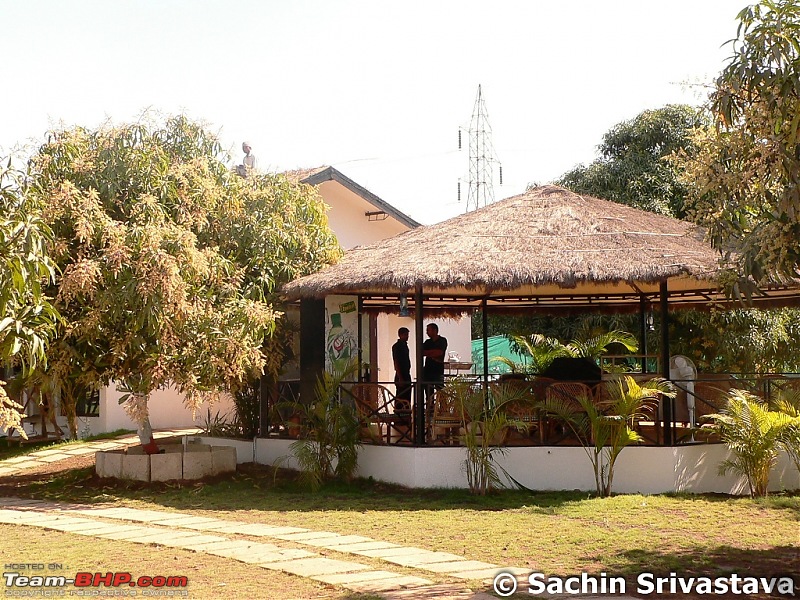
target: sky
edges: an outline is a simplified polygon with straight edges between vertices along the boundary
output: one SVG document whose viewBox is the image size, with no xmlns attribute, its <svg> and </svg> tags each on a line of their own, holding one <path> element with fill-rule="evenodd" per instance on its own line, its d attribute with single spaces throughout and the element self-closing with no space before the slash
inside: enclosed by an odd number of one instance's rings
<svg viewBox="0 0 800 600">
<path fill-rule="evenodd" d="M 708 85 L 725 65 L 737 24 L 735 17 L 748 0 L 571 0 L 551 2 L 536 0 L 408 0 L 392 3 L 379 0 L 113 0 L 0 0 L 0 155 L 15 152 L 24 156 L 53 127 L 130 122 L 147 110 L 163 114 L 185 113 L 219 135 L 233 165 L 242 162 L 241 141 L 250 141 L 260 169 L 274 171 L 330 165 L 421 223 L 430 224 L 464 212 L 469 173 L 469 151 L 458 149 L 458 128 L 468 129 L 479 84 L 492 132 L 491 141 L 503 171 L 503 186 L 494 174 L 496 200 L 524 192 L 527 185 L 548 183 L 576 165 L 593 161 L 603 134 L 615 124 L 669 103 L 702 104 Z M 457 197 L 458 179 L 462 180 L 462 202 Z"/>
</svg>

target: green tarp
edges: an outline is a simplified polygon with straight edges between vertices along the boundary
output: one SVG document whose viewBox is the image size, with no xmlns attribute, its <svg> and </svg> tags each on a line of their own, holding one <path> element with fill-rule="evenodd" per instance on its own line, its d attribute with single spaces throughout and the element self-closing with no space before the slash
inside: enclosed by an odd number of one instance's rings
<svg viewBox="0 0 800 600">
<path fill-rule="evenodd" d="M 499 335 L 488 337 L 489 373 L 505 373 L 510 372 L 510 368 L 506 365 L 500 362 L 491 359 L 501 356 L 518 363 L 527 363 L 525 356 L 517 353 L 512 350 L 510 341 L 504 336 Z M 483 339 L 472 340 L 472 351 L 473 373 L 483 373 Z"/>
</svg>

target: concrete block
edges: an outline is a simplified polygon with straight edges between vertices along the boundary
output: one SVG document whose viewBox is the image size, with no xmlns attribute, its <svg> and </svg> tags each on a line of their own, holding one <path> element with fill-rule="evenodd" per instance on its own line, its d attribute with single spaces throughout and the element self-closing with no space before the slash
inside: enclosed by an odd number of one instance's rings
<svg viewBox="0 0 800 600">
<path fill-rule="evenodd" d="M 150 456 L 146 454 L 140 455 L 129 455 L 123 455 L 121 478 L 142 481 L 150 481 Z"/>
<path fill-rule="evenodd" d="M 187 480 L 199 479 L 212 474 L 212 456 L 210 451 L 203 452 L 201 451 L 191 451 L 183 454 L 183 478 Z"/>
<path fill-rule="evenodd" d="M 237 463 L 237 453 L 235 447 L 227 446 L 216 446 L 211 448 L 212 464 L 212 472 L 214 475 L 236 471 Z"/>
<path fill-rule="evenodd" d="M 202 444 L 188 443 L 185 449 L 187 453 L 190 452 L 198 452 L 207 453 L 211 452 L 211 446 L 206 445 Z"/>
<path fill-rule="evenodd" d="M 96 471 L 99 477 L 109 477 L 120 478 L 122 475 L 122 462 L 124 454 L 120 451 L 100 451 L 95 453 Z"/>
<path fill-rule="evenodd" d="M 183 453 L 179 452 L 168 452 L 164 454 L 155 454 L 150 456 L 150 481 L 160 481 L 179 480 L 183 478 Z"/>
</svg>

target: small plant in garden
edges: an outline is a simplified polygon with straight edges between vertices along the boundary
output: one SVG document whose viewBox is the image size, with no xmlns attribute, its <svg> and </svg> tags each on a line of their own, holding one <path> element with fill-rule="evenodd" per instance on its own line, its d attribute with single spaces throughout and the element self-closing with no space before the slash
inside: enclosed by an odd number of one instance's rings
<svg viewBox="0 0 800 600">
<path fill-rule="evenodd" d="M 626 376 L 621 379 L 604 383 L 610 399 L 596 402 L 591 396 L 581 395 L 574 398 L 550 398 L 543 403 L 544 410 L 562 420 L 578 439 L 592 464 L 598 496 L 611 496 L 616 463 L 621 452 L 630 445 L 641 442 L 643 438 L 634 428 L 636 423 L 653 414 L 661 396 L 674 397 L 675 393 L 672 384 L 662 379 L 654 378 L 640 386 L 632 377 Z"/>
<path fill-rule="evenodd" d="M 463 434 L 461 439 L 466 449 L 466 458 L 465 463 L 468 482 L 471 493 L 484 496 L 490 490 L 504 486 L 498 472 L 499 466 L 496 461 L 496 454 L 505 454 L 508 449 L 501 445 L 508 429 L 512 428 L 523 429 L 524 424 L 512 418 L 507 410 L 510 404 L 521 399 L 523 392 L 521 388 L 501 384 L 493 388 L 487 402 L 482 387 L 476 387 L 472 382 L 460 379 L 455 379 L 447 384 L 440 392 L 453 394 L 461 408 Z"/>
<path fill-rule="evenodd" d="M 301 401 L 292 404 L 295 411 L 301 418 L 301 428 L 300 439 L 290 445 L 290 451 L 299 464 L 302 477 L 314 491 L 318 490 L 325 481 L 333 478 L 347 480 L 351 479 L 357 469 L 358 461 L 358 452 L 361 445 L 359 420 L 355 408 L 352 404 L 339 401 L 339 387 L 356 371 L 354 364 L 343 369 L 332 372 L 325 372 L 317 382 L 313 403 L 305 404 Z"/>
<path fill-rule="evenodd" d="M 767 497 L 770 473 L 777 461 L 780 448 L 794 447 L 792 441 L 797 435 L 797 430 L 800 425 L 800 418 L 770 408 L 765 400 L 745 390 L 734 389 L 729 392 L 725 408 L 719 413 L 706 416 L 719 434 L 721 439 L 734 454 L 734 458 L 723 461 L 719 467 L 720 475 L 732 472 L 745 477 L 752 497 Z"/>
</svg>

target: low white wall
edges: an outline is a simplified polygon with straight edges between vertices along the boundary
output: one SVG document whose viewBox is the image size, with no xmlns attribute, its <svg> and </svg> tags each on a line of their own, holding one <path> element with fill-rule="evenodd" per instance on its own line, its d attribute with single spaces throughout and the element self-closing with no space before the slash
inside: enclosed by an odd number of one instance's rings
<svg viewBox="0 0 800 600">
<path fill-rule="evenodd" d="M 727 448 L 719 443 L 676 447 L 631 447 L 624 450 L 617 461 L 613 490 L 618 493 L 655 494 L 669 492 L 749 494 L 745 480 L 732 475 L 718 476 L 718 464 L 731 456 Z M 465 468 L 465 449 L 461 447 L 416 448 L 399 446 L 367 446 L 360 451 L 357 475 L 412 488 L 468 488 Z M 512 447 L 503 455 L 498 454 L 498 462 L 512 477 L 528 488 L 536 490 L 578 490 L 590 492 L 595 490 L 594 476 L 589 459 L 583 449 L 578 447 Z M 275 465 L 277 460 L 283 467 L 298 468 L 293 459 L 280 461 L 290 455 L 289 446 L 292 440 L 258 439 L 256 445 L 256 463 Z M 771 476 L 770 491 L 776 491 L 800 489 L 800 474 L 787 454 L 782 453 Z"/>
<path fill-rule="evenodd" d="M 169 388 L 153 391 L 148 403 L 151 425 L 155 429 L 201 427 L 206 423 L 209 409 L 212 417 L 218 413 L 225 421 L 232 421 L 235 417 L 235 409 L 232 398 L 224 396 L 214 404 L 202 403 L 193 418 L 191 410 L 185 406 L 183 395 L 173 388 Z M 93 434 L 97 434 L 122 429 L 138 429 L 118 402 L 123 393 L 116 389 L 116 385 L 112 385 L 100 390 L 100 404 L 99 417 L 78 419 L 79 431 L 85 423 Z"/>
</svg>

